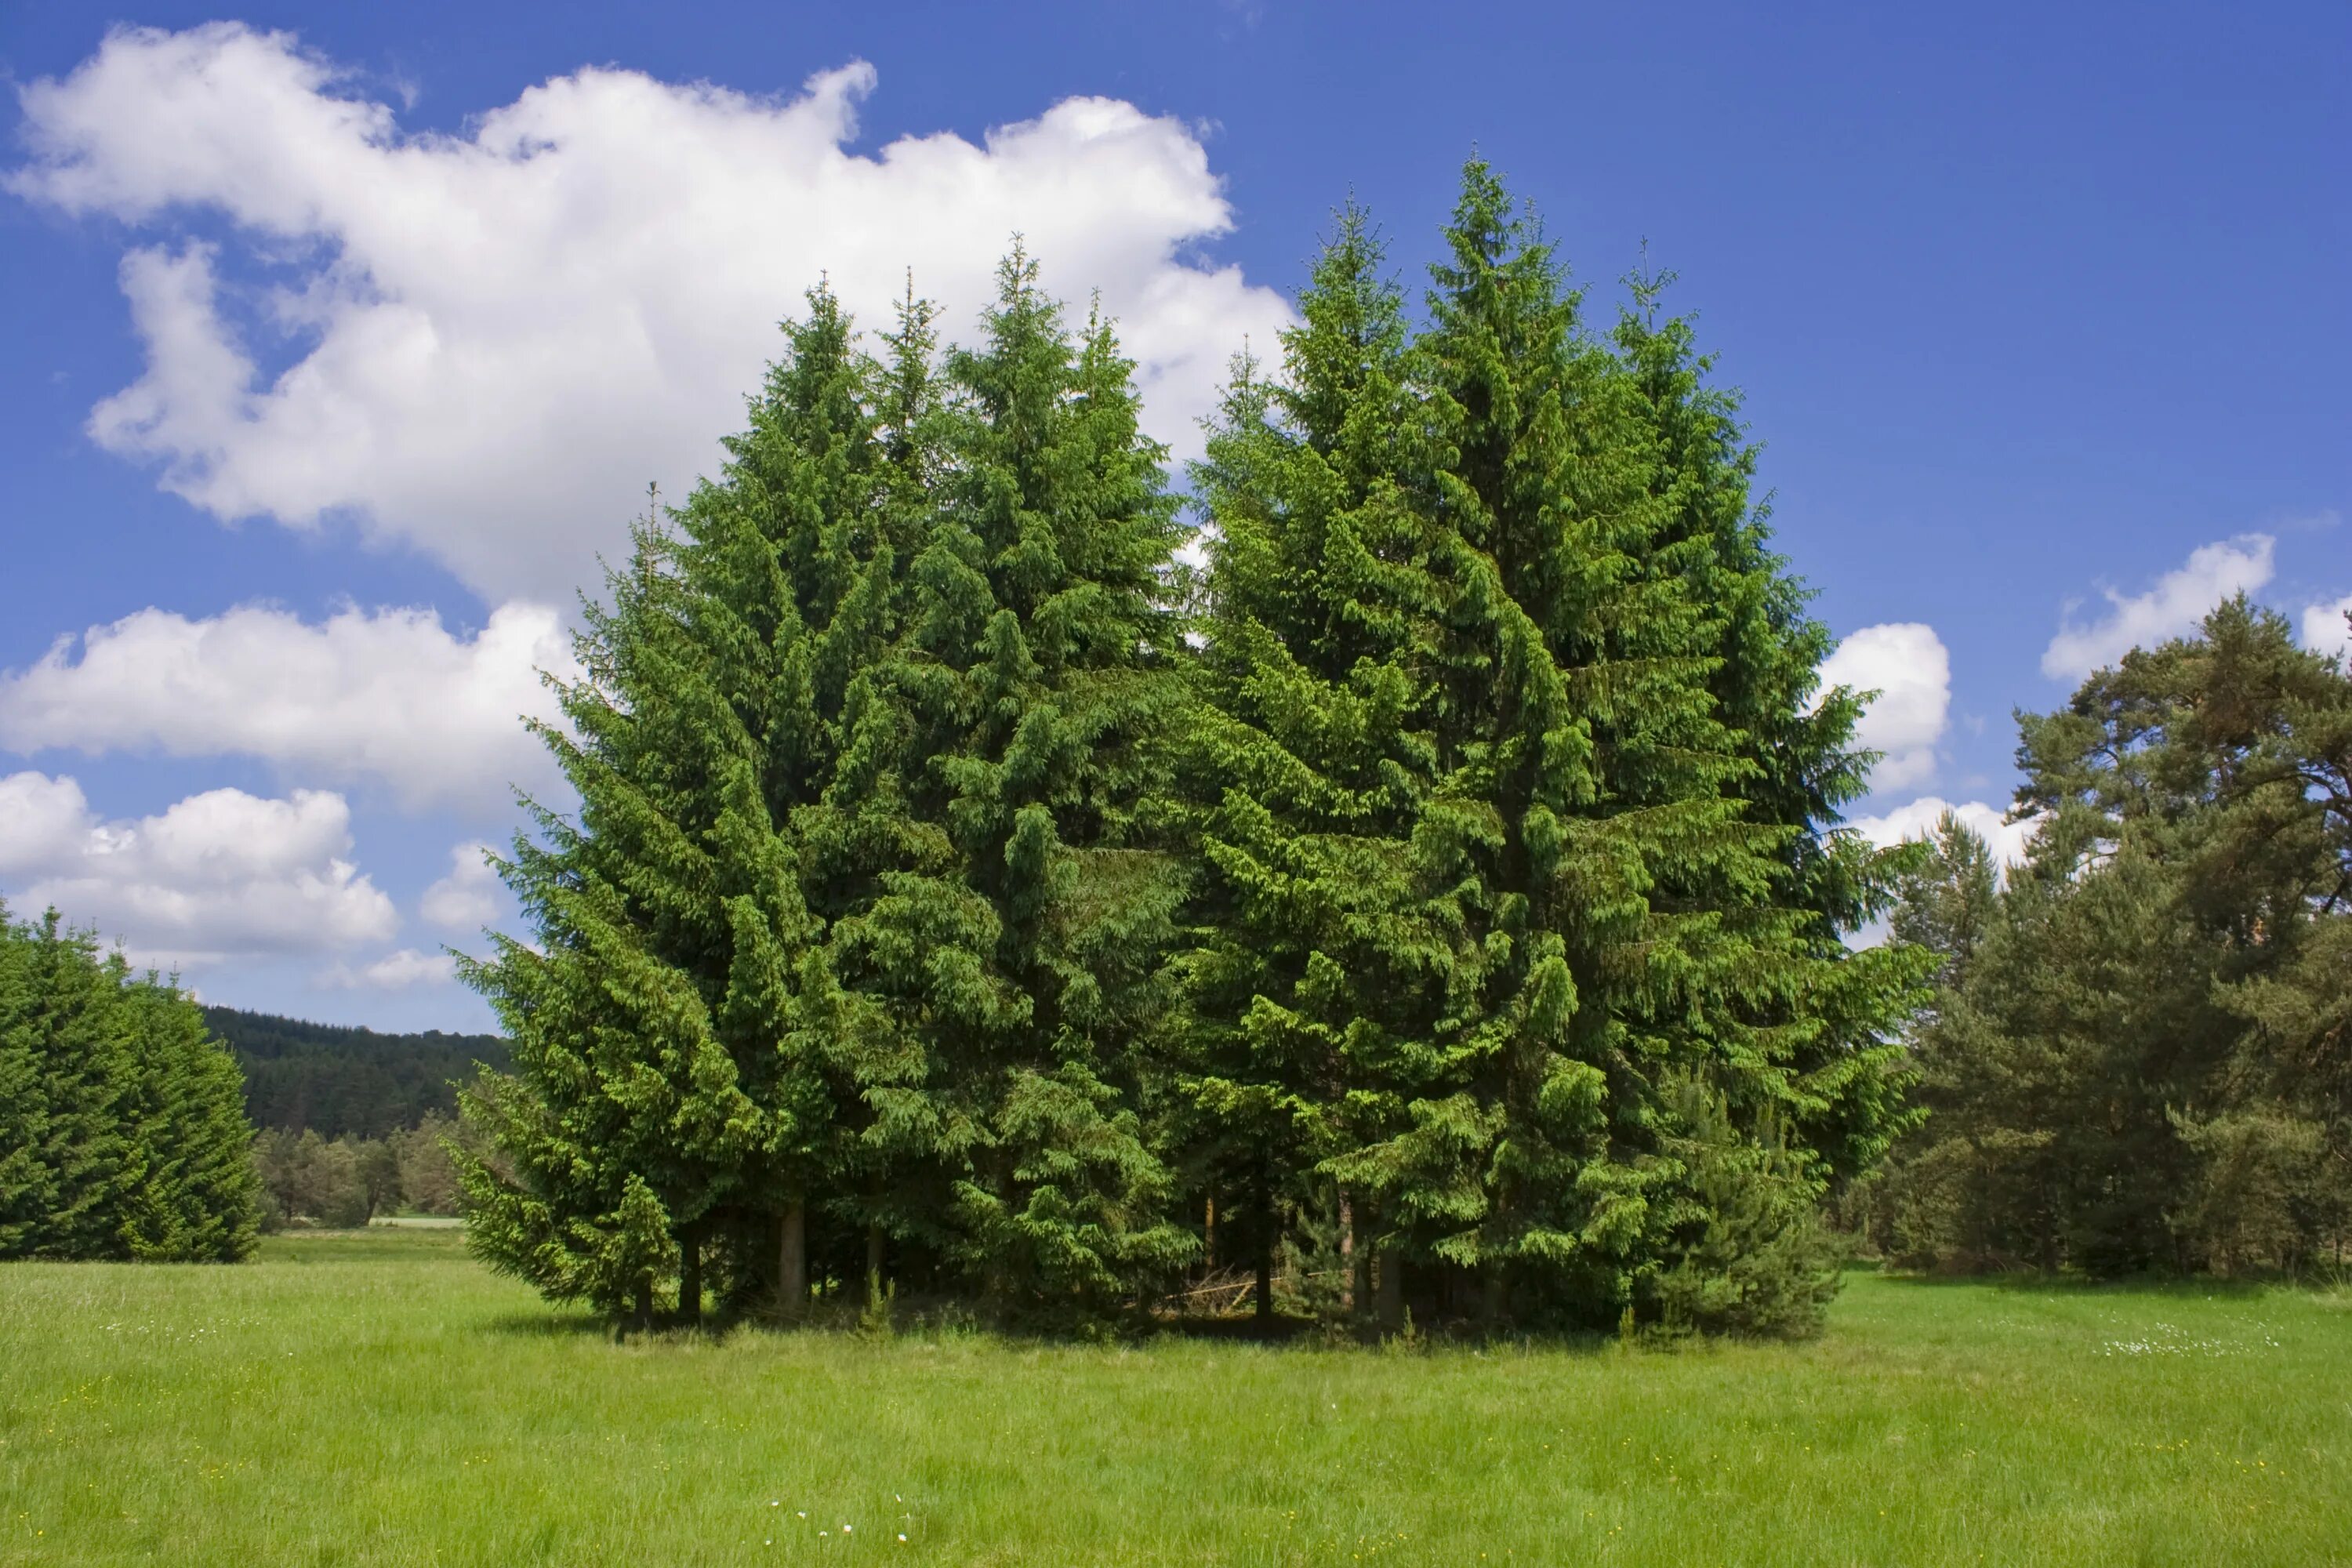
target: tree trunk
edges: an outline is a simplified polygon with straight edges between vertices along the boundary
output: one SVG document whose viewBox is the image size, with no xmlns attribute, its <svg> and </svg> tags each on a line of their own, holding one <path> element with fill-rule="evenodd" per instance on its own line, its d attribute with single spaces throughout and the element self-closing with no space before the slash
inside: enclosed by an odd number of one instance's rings
<svg viewBox="0 0 2352 1568">
<path fill-rule="evenodd" d="M 796 1198 L 791 1201 L 779 1222 L 778 1312 L 786 1321 L 799 1321 L 806 1311 L 808 1294 L 804 1202 Z"/>
<path fill-rule="evenodd" d="M 1401 1255 L 1395 1247 L 1382 1249 L 1378 1259 L 1377 1280 L 1378 1317 L 1382 1327 L 1392 1330 L 1401 1327 L 1402 1317 L 1402 1270 Z"/>
<path fill-rule="evenodd" d="M 1359 1205 L 1347 1215 L 1347 1224 L 1343 1233 L 1343 1255 L 1348 1258 L 1349 1281 L 1348 1306 L 1350 1315 L 1360 1320 L 1369 1317 L 1373 1312 L 1373 1254 L 1369 1237 L 1370 1221 Z"/>
<path fill-rule="evenodd" d="M 678 1315 L 681 1324 L 689 1327 L 698 1326 L 700 1321 L 702 1301 L 701 1260 L 701 1225 L 698 1222 L 684 1228 L 680 1236 L 680 1275 L 678 1291 Z"/>
<path fill-rule="evenodd" d="M 1265 1165 L 1261 1160 L 1256 1185 L 1257 1233 L 1255 1238 L 1255 1320 L 1262 1326 L 1271 1326 L 1276 1316 L 1272 1291 L 1274 1254 L 1276 1231 L 1273 1204 Z"/>
<path fill-rule="evenodd" d="M 650 1273 L 640 1278 L 636 1289 L 634 1316 L 635 1327 L 641 1331 L 648 1331 L 652 1326 L 654 1308 L 653 1298 L 653 1283 Z"/>
</svg>

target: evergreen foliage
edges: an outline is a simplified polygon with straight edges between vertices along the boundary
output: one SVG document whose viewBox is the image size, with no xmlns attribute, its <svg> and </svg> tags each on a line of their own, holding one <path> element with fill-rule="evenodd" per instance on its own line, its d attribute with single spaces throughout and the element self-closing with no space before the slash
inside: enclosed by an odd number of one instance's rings
<svg viewBox="0 0 2352 1568">
<path fill-rule="evenodd" d="M 330 1025 L 208 1005 L 202 1010 L 207 1029 L 230 1047 L 244 1076 L 247 1114 L 257 1128 L 318 1131 L 323 1138 L 383 1138 L 419 1124 L 428 1116 L 453 1117 L 457 1108 L 457 1085 L 483 1066 L 503 1070 L 509 1064 L 508 1043 L 500 1037 L 426 1031 L 403 1034 Z"/>
<path fill-rule="evenodd" d="M 1181 870 L 1151 837 L 1166 721 L 1183 705 L 1178 623 L 1160 574 L 1177 531 L 1154 447 L 1138 430 L 1131 369 L 1101 321 L 1074 340 L 1016 253 L 980 348 L 935 360 L 929 308 L 909 299 L 881 363 L 863 357 L 835 301 L 816 292 L 719 479 L 646 528 L 581 648 L 591 676 L 564 693 L 573 735 L 546 732 L 583 801 L 577 824 L 547 816 L 506 868 L 542 937 L 470 969 L 514 1034 L 518 1075 L 487 1081 L 467 1101 L 515 1163 L 510 1177 L 468 1163 L 477 1247 L 550 1291 L 647 1312 L 659 1286 L 691 1318 L 705 1278 L 741 1297 L 766 1286 L 796 1312 L 813 1246 L 845 1278 L 849 1247 L 898 1238 L 909 1266 L 1023 1306 L 1102 1308 L 1181 1260 L 1186 1239 L 1157 1213 L 1166 1174 L 1145 1143 L 1126 1040 L 1160 1002 L 1156 969 Z"/>
<path fill-rule="evenodd" d="M 2028 859 L 1990 899 L 1989 857 L 1958 823 L 1943 824 L 1933 864 L 1907 890 L 1895 926 L 1937 946 L 1947 963 L 1936 1003 L 1916 1041 L 1929 1121 L 1898 1152 L 1874 1210 L 1880 1240 L 1902 1261 L 1949 1268 L 2022 1264 L 2092 1271 L 2296 1268 L 2338 1255 L 2352 1232 L 2352 685 L 2338 663 L 2296 647 L 2284 619 L 2240 599 L 2214 610 L 2198 636 L 2133 652 L 2087 680 L 2063 710 L 2021 717 L 2019 815 L 2040 823 Z"/>
<path fill-rule="evenodd" d="M 1668 1315 L 1666 1272 L 1710 1272 L 1717 1289 L 1676 1289 L 1674 1310 L 1729 1326 L 1801 1328 L 1817 1318 L 1826 1251 L 1789 1248 L 1811 1281 L 1747 1317 L 1730 1300 L 1757 1299 L 1728 1268 L 1809 1215 L 1828 1181 L 1864 1168 L 1895 1131 L 1900 1079 L 1888 1034 L 1910 1000 L 1919 965 L 1906 949 L 1849 955 L 1837 939 L 1877 907 L 1889 866 L 1826 832 L 1859 784 L 1850 693 L 1805 709 L 1827 641 L 1765 542 L 1728 397 L 1706 388 L 1684 324 L 1653 322 L 1648 283 L 1612 343 L 1590 334 L 1549 247 L 1484 164 L 1472 163 L 1430 296 L 1428 329 L 1412 333 L 1364 216 L 1349 211 L 1318 268 L 1276 383 L 1244 363 L 1198 481 L 1216 533 L 1208 587 L 1203 848 L 1209 933 L 1192 958 L 1191 1100 L 1225 1142 L 1220 1179 L 1348 1211 L 1359 1308 L 1404 1306 L 1596 1323 Z M 1733 1217 L 1702 1150 L 1769 1146 L 1800 1198 Z"/>
<path fill-rule="evenodd" d="M 54 910 L 34 925 L 13 921 L 0 906 L 0 1256 L 230 1262 L 250 1252 L 258 1216 L 240 1079 L 234 1058 L 208 1033 L 197 1005 L 155 975 L 133 976 L 120 954 L 101 956 L 94 933 L 67 927 Z"/>
<path fill-rule="evenodd" d="M 544 811 L 501 869 L 540 930 L 536 947 L 508 939 L 465 972 L 492 1000 L 514 1041 L 515 1075 L 488 1075 L 466 1095 L 467 1112 L 495 1136 L 511 1168 L 461 1155 L 477 1252 L 551 1294 L 649 1317 L 658 1286 L 688 1320 L 700 1310 L 707 1246 L 714 1286 L 740 1297 L 796 1271 L 797 1218 L 841 1157 L 840 1108 L 854 1101 L 855 1067 L 809 1019 L 810 974 L 823 973 L 810 895 L 832 890 L 803 850 L 794 815 L 822 804 L 851 713 L 851 686 L 897 606 L 903 530 L 876 400 L 878 369 L 854 351 L 849 323 L 830 294 L 819 289 L 729 451 L 727 469 L 675 512 L 647 516 L 630 564 L 610 577 L 611 604 L 591 606 L 579 650 L 586 676 L 562 692 L 570 729 L 541 728 L 583 803 L 576 821 Z"/>
<path fill-rule="evenodd" d="M 514 1068 L 467 1096 L 509 1163 L 463 1158 L 478 1251 L 543 1289 L 624 1313 L 698 1312 L 707 1286 L 798 1313 L 813 1279 L 895 1279 L 1013 1312 L 1098 1315 L 1150 1297 L 1216 1242 L 1255 1261 L 1264 1312 L 1278 1258 L 1296 1275 L 1345 1274 L 1355 1309 L 1525 1321 L 1801 1330 L 1817 1319 L 1834 1260 L 1812 1217 L 1824 1191 L 1866 1169 L 1902 1126 L 1903 1066 L 1889 1040 L 1929 960 L 1907 946 L 1852 954 L 1840 939 L 1883 907 L 1897 865 L 1832 831 L 1869 759 L 1853 750 L 1855 695 L 1813 690 L 1828 640 L 1769 542 L 1735 408 L 1647 279 L 1613 331 L 1595 334 L 1542 235 L 1475 162 L 1418 329 L 1362 213 L 1343 214 L 1273 373 L 1243 360 L 1194 481 L 1212 539 L 1203 579 L 1175 562 L 1183 530 L 1115 334 L 1097 313 L 1074 331 L 1016 247 L 974 346 L 941 352 L 912 292 L 877 360 L 819 289 L 715 479 L 646 523 L 589 621 L 564 729 L 543 731 L 583 801 L 576 818 L 543 814 L 503 868 L 539 931 L 468 967 L 514 1037 Z"/>
</svg>

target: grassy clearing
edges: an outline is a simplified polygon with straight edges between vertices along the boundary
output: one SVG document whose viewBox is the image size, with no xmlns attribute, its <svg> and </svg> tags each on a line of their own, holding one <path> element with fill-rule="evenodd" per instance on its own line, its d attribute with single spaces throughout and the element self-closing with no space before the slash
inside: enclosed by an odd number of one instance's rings
<svg viewBox="0 0 2352 1568">
<path fill-rule="evenodd" d="M 1402 1354 L 1174 1341 L 1126 1349 L 1024 1345 L 980 1336 L 668 1338 L 616 1348 L 592 1325 L 477 1268 L 447 1232 L 275 1238 L 247 1268 L 8 1265 L 0 1276 L 0 1562 L 54 1563 L 2352 1563 L 2352 1295 L 2283 1291 L 2134 1290 L 1927 1284 L 1855 1276 L 1819 1343 L 1622 1354 L 1613 1349 L 1444 1350 Z"/>
</svg>

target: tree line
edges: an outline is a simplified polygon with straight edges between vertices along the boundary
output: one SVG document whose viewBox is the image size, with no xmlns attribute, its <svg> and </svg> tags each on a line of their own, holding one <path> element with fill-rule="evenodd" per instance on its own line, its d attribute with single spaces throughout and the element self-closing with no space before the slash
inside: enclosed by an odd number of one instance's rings
<svg viewBox="0 0 2352 1568">
<path fill-rule="evenodd" d="M 1892 932 L 1937 956 L 1937 986 L 1914 1039 L 1922 1121 L 1855 1205 L 1876 1243 L 1896 1260 L 1921 1268 L 2294 1272 L 2342 1260 L 2352 1236 L 2352 684 L 2341 661 L 2297 647 L 2286 620 L 2240 597 L 2210 613 L 2197 635 L 2132 653 L 2088 679 L 2062 710 L 2021 717 L 2017 816 L 2038 824 L 2027 858 L 2001 879 L 1983 840 L 1949 816 L 1937 827 L 1931 856 L 1907 874 Z"/>
<path fill-rule="evenodd" d="M 37 922 L 16 921 L 0 903 L 0 1257 L 231 1262 L 250 1253 L 257 1226 L 257 1184 L 236 1064 L 206 1029 L 201 1009 L 172 984 L 152 973 L 135 973 L 119 952 L 102 953 L 95 932 L 66 926 L 54 910 Z"/>
<path fill-rule="evenodd" d="M 456 1084 L 474 1073 L 478 1064 L 501 1068 L 508 1063 L 506 1041 L 495 1036 L 442 1032 L 385 1033 L 370 1028 L 335 1026 L 209 1005 L 204 1010 L 207 1027 L 231 1048 L 243 1073 L 247 1116 L 257 1128 L 317 1131 L 324 1139 L 383 1140 L 415 1128 L 430 1116 L 448 1122 L 457 1113 Z"/>
<path fill-rule="evenodd" d="M 800 1315 L 818 1280 L 868 1281 L 1047 1320 L 1096 1317 L 1150 1302 L 1209 1256 L 1246 1262 L 1265 1313 L 1276 1273 L 1328 1310 L 1383 1321 L 1804 1330 L 1836 1284 L 1820 1202 L 1869 1171 L 1906 1125 L 1903 1026 L 1933 958 L 1906 943 L 1853 952 L 1842 939 L 1886 910 L 1904 858 L 1832 830 L 1865 780 L 1854 693 L 1815 689 L 1829 638 L 1771 542 L 1736 407 L 1649 275 L 1597 326 L 1541 230 L 1474 161 L 1417 321 L 1363 213 L 1341 214 L 1273 363 L 1240 360 L 1190 484 L 1203 564 L 1110 322 L 1067 316 L 1016 247 L 972 346 L 944 348 L 913 289 L 872 351 L 825 289 L 813 291 L 716 477 L 646 519 L 587 617 L 562 724 L 539 730 L 580 798 L 576 814 L 540 809 L 500 868 L 533 929 L 465 967 L 512 1037 L 513 1071 L 480 1079 L 465 1102 L 503 1158 L 461 1157 L 476 1252 L 546 1293 L 641 1320 L 721 1304 Z"/>
<path fill-rule="evenodd" d="M 369 1138 L 348 1132 L 329 1139 L 315 1129 L 264 1128 L 254 1139 L 253 1158 L 260 1188 L 262 1229 L 310 1224 L 334 1228 L 361 1228 L 383 1215 L 404 1214 L 455 1217 L 462 1213 L 463 1190 L 452 1148 L 478 1138 L 464 1123 L 430 1110 L 415 1124 Z"/>
</svg>

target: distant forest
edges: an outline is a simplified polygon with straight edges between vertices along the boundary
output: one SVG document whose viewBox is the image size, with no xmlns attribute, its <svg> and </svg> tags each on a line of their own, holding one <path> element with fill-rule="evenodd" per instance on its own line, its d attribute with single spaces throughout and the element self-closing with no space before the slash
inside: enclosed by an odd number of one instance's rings
<svg viewBox="0 0 2352 1568">
<path fill-rule="evenodd" d="M 244 1073 L 247 1110 L 256 1128 L 316 1131 L 330 1141 L 348 1134 L 371 1139 L 415 1127 L 429 1113 L 456 1116 L 455 1083 L 473 1078 L 478 1063 L 503 1070 L 509 1064 L 509 1044 L 500 1036 L 444 1033 L 385 1034 L 367 1028 L 333 1026 L 209 1005 L 203 1010 L 210 1030 L 231 1047 Z"/>
</svg>

